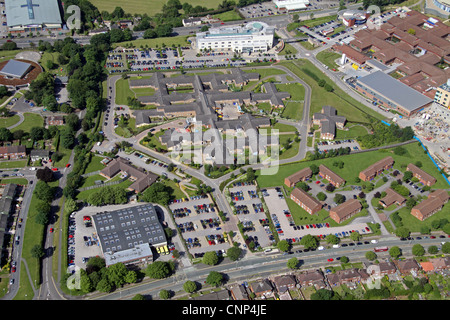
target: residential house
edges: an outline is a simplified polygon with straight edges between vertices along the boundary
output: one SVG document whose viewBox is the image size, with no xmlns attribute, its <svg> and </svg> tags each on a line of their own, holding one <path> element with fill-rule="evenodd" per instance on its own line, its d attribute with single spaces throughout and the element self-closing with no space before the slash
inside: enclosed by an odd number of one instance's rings
<svg viewBox="0 0 450 320">
<path fill-rule="evenodd" d="M 351 283 L 358 283 L 364 281 L 366 281 L 369 277 L 365 270 L 359 270 L 355 268 L 350 269 L 338 270 L 334 273 L 327 274 L 327 278 L 328 282 L 331 287 L 334 286 Z"/>
<path fill-rule="evenodd" d="M 379 200 L 379 202 L 385 209 L 393 204 L 397 204 L 399 206 L 403 205 L 406 201 L 406 198 L 405 198 L 391 188 L 388 188 L 384 191 L 386 192 L 386 196 Z"/>
<path fill-rule="evenodd" d="M 39 160 L 43 160 L 48 161 L 50 157 L 50 151 L 48 150 L 38 149 L 34 149 L 30 151 L 30 157 L 32 162 L 38 161 Z"/>
<path fill-rule="evenodd" d="M 407 166 L 406 171 L 411 171 L 413 175 L 413 177 L 417 178 L 422 183 L 427 186 L 430 186 L 436 183 L 437 179 L 432 176 L 421 169 L 415 165 L 411 163 Z"/>
<path fill-rule="evenodd" d="M 333 185 L 336 187 L 339 187 L 345 184 L 345 180 L 341 177 L 335 173 L 327 167 L 326 166 L 321 164 L 319 167 L 319 175 L 323 178 L 327 180 Z"/>
<path fill-rule="evenodd" d="M 297 283 L 295 277 L 292 275 L 280 275 L 282 276 L 277 276 L 273 278 L 273 284 L 274 282 L 276 288 L 279 293 L 283 293 L 287 291 L 287 290 L 294 289 Z"/>
<path fill-rule="evenodd" d="M 411 259 L 400 260 L 393 262 L 396 264 L 397 268 L 401 273 L 405 275 L 410 273 L 413 272 L 418 272 L 421 268 L 420 266 L 415 259 L 409 258 Z"/>
<path fill-rule="evenodd" d="M 231 295 L 234 300 L 249 300 L 248 293 L 245 287 L 239 284 L 234 284 L 229 287 Z"/>
<path fill-rule="evenodd" d="M 359 178 L 364 181 L 368 181 L 373 180 L 376 176 L 380 174 L 385 170 L 387 170 L 393 167 L 394 163 L 394 159 L 389 156 L 373 164 L 366 169 L 360 172 L 359 174 Z"/>
<path fill-rule="evenodd" d="M 433 266 L 433 271 L 440 271 L 448 269 L 450 269 L 450 256 L 446 256 L 446 257 L 435 258 L 431 258 L 430 257 L 429 262 L 431 262 Z"/>
<path fill-rule="evenodd" d="M 331 209 L 330 212 L 329 216 L 338 223 L 340 223 L 350 218 L 361 211 L 362 210 L 362 206 L 359 200 L 355 199 L 351 199 L 343 203 L 338 206 Z"/>
<path fill-rule="evenodd" d="M 423 221 L 429 217 L 442 209 L 445 203 L 447 203 L 450 197 L 447 191 L 443 189 L 434 191 L 430 194 L 428 198 L 417 205 L 411 209 L 411 214 L 421 221 Z"/>
<path fill-rule="evenodd" d="M 258 297 L 264 296 L 272 294 L 273 290 L 273 288 L 271 283 L 268 279 L 264 279 L 250 284 L 249 287 L 252 293 L 253 292 Z"/>
<path fill-rule="evenodd" d="M 310 214 L 314 214 L 321 210 L 322 209 L 322 205 L 320 202 L 303 190 L 298 188 L 296 188 L 290 193 L 290 198 L 302 208 Z"/>
<path fill-rule="evenodd" d="M 305 168 L 285 178 L 284 182 L 287 187 L 294 187 L 296 183 L 300 182 L 301 181 L 305 181 L 312 177 L 312 170 L 308 167 Z"/>
<path fill-rule="evenodd" d="M 57 126 L 64 125 L 64 116 L 50 116 L 46 117 L 46 126 Z"/>
<path fill-rule="evenodd" d="M 392 261 L 388 261 L 386 262 L 381 262 L 378 264 L 380 273 L 382 275 L 394 274 L 397 270 L 394 263 Z"/>
<path fill-rule="evenodd" d="M 25 158 L 26 156 L 26 147 L 23 145 L 14 145 L 12 146 L 0 147 L 0 159 L 7 159 L 11 160 Z"/>
<path fill-rule="evenodd" d="M 302 286 L 309 286 L 314 285 L 316 289 L 321 289 L 326 287 L 325 278 L 323 274 L 320 270 L 308 270 L 308 271 L 298 274 L 297 277 L 298 283 Z"/>
</svg>

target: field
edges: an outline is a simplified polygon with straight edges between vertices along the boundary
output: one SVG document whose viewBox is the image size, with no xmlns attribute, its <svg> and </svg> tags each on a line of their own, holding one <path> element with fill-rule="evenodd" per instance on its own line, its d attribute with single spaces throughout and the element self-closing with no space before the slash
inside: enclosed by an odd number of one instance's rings
<svg viewBox="0 0 450 320">
<path fill-rule="evenodd" d="M 287 84 L 276 84 L 277 91 L 284 92 L 282 91 L 289 92 L 292 98 L 284 100 L 285 107 L 282 113 L 282 117 L 290 119 L 301 120 L 303 117 L 303 102 L 299 102 L 304 100 L 304 96 L 305 90 L 301 84 L 297 83 L 291 83 Z"/>
<path fill-rule="evenodd" d="M 22 130 L 29 133 L 32 127 L 42 127 L 44 123 L 44 120 L 41 115 L 33 113 L 24 113 L 24 121 L 19 125 L 10 131 L 14 132 L 18 130 Z"/>
<path fill-rule="evenodd" d="M 172 37 L 166 37 L 150 39 L 138 39 L 138 40 L 115 43 L 112 47 L 122 46 L 126 46 L 130 44 L 133 47 L 137 48 L 144 47 L 157 48 L 161 48 L 165 46 L 168 47 L 172 47 L 173 45 L 178 46 L 188 46 L 191 44 L 187 40 L 188 36 L 176 36 Z"/>
<path fill-rule="evenodd" d="M 154 16 L 157 13 L 161 12 L 163 5 L 168 1 L 162 0 L 148 0 L 144 1 L 140 0 L 130 0 L 125 2 L 125 3 L 119 0 L 91 0 L 90 2 L 97 7 L 100 12 L 105 10 L 111 13 L 116 7 L 121 7 L 126 13 L 135 14 L 142 14 L 146 13 L 150 16 Z M 211 0 L 207 1 L 195 0 L 186 0 L 181 3 L 187 2 L 194 7 L 198 5 L 205 6 L 211 9 L 217 9 L 218 5 L 223 2 L 220 0 Z"/>
<path fill-rule="evenodd" d="M 317 54 L 317 59 L 323 63 L 331 69 L 336 69 L 339 67 L 335 62 L 335 60 L 340 58 L 342 56 L 339 54 L 334 52 L 328 51 L 322 51 Z"/>
<path fill-rule="evenodd" d="M 3 128 L 7 128 L 19 122 L 20 118 L 18 115 L 13 115 L 12 117 L 0 118 L 0 127 Z M 6 98 L 8 98 L 7 96 Z"/>
<path fill-rule="evenodd" d="M 405 155 L 400 156 L 393 153 L 391 149 L 380 150 L 331 158 L 323 159 L 319 161 L 304 161 L 280 166 L 277 174 L 273 176 L 259 175 L 257 170 L 257 179 L 258 183 L 261 188 L 280 186 L 284 185 L 284 178 L 300 170 L 313 164 L 317 165 L 322 164 L 329 167 L 337 174 L 347 181 L 347 184 L 358 185 L 362 183 L 356 183 L 355 179 L 361 171 L 365 169 L 370 165 L 383 158 L 391 155 L 395 161 L 394 168 L 403 171 L 401 167 L 408 164 L 412 161 L 421 161 L 423 165 L 422 169 L 436 178 L 437 182 L 432 189 L 450 188 L 426 154 L 424 154 L 423 149 L 416 143 L 411 143 L 402 147 L 408 151 Z M 341 169 L 333 166 L 333 162 L 341 159 L 344 163 L 344 167 Z"/>
</svg>

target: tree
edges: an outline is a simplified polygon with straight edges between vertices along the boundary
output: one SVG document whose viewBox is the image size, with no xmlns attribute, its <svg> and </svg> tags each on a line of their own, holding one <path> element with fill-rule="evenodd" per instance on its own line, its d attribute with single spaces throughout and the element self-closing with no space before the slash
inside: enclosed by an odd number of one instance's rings
<svg viewBox="0 0 450 320">
<path fill-rule="evenodd" d="M 326 289 L 320 289 L 318 290 L 310 296 L 311 300 L 330 300 L 332 299 L 334 295 L 334 291 Z"/>
<path fill-rule="evenodd" d="M 96 287 L 97 292 L 98 291 L 107 293 L 112 291 L 113 288 L 111 284 L 108 280 L 107 278 L 102 278 L 98 283 Z"/>
<path fill-rule="evenodd" d="M 214 251 L 209 251 L 204 254 L 202 261 L 204 264 L 212 266 L 217 264 L 219 262 L 219 258 L 216 252 Z"/>
<path fill-rule="evenodd" d="M 325 201 L 327 198 L 327 197 L 323 192 L 319 192 L 317 195 L 317 199 L 321 201 Z"/>
<path fill-rule="evenodd" d="M 404 175 L 402 179 L 403 181 L 407 181 L 411 180 L 412 176 L 413 178 L 413 173 L 410 171 L 406 171 L 404 174 Z"/>
<path fill-rule="evenodd" d="M 30 138 L 34 141 L 38 141 L 42 139 L 43 137 L 44 131 L 42 127 L 32 127 L 30 131 Z"/>
<path fill-rule="evenodd" d="M 415 244 L 412 248 L 412 254 L 415 256 L 423 256 L 425 254 L 425 250 L 423 246 L 419 244 Z"/>
<path fill-rule="evenodd" d="M 197 289 L 197 285 L 194 281 L 188 280 L 183 285 L 183 289 L 188 293 L 192 293 L 196 291 Z"/>
<path fill-rule="evenodd" d="M 147 267 L 146 272 L 147 276 L 154 279 L 162 279 L 167 277 L 170 275 L 171 271 L 169 266 L 168 263 L 161 261 L 155 261 Z"/>
<path fill-rule="evenodd" d="M 337 204 L 341 204 L 345 202 L 345 198 L 346 199 L 344 195 L 340 194 L 336 194 L 334 198 L 334 200 Z"/>
<path fill-rule="evenodd" d="M 137 273 L 137 272 L 133 270 L 129 270 L 125 276 L 124 279 L 126 283 L 136 283 L 138 278 Z"/>
<path fill-rule="evenodd" d="M 247 171 L 246 181 L 249 182 L 254 181 L 256 178 L 254 170 L 252 168 L 248 168 Z"/>
<path fill-rule="evenodd" d="M 170 292 L 168 290 L 162 289 L 159 293 L 159 297 L 164 300 L 166 300 L 170 298 L 171 296 Z"/>
<path fill-rule="evenodd" d="M 4 127 L 0 128 L 0 141 L 11 141 L 13 137 L 13 135 L 10 130 Z"/>
<path fill-rule="evenodd" d="M 295 257 L 291 258 L 290 258 L 287 263 L 287 267 L 290 269 L 296 269 L 298 268 L 299 260 Z"/>
<path fill-rule="evenodd" d="M 36 184 L 34 192 L 36 194 L 37 198 L 41 200 L 46 202 L 50 202 L 53 198 L 54 194 L 53 188 L 49 186 L 46 182 L 42 181 L 38 181 Z"/>
<path fill-rule="evenodd" d="M 75 200 L 71 198 L 67 198 L 65 201 L 65 205 L 64 207 L 66 212 L 69 214 L 77 210 L 78 209 L 78 205 L 76 201 Z"/>
<path fill-rule="evenodd" d="M 141 199 L 146 202 L 153 202 L 158 203 L 162 205 L 167 205 L 171 198 L 172 192 L 173 194 L 173 189 L 167 186 L 160 182 L 155 182 L 157 183 L 154 183 L 143 192 L 141 196 Z"/>
<path fill-rule="evenodd" d="M 42 247 L 42 245 L 37 244 L 32 247 L 31 252 L 32 257 L 39 259 L 43 257 L 45 253 Z"/>
<path fill-rule="evenodd" d="M 149 39 L 156 38 L 158 36 L 155 30 L 148 28 L 150 29 L 147 29 L 144 33 L 143 38 L 145 39 Z"/>
<path fill-rule="evenodd" d="M 325 239 L 328 244 L 338 244 L 340 242 L 340 238 L 333 234 L 328 234 L 330 235 L 327 235 Z"/>
<path fill-rule="evenodd" d="M 367 251 L 365 255 L 366 259 L 370 260 L 368 261 L 372 261 L 378 258 L 377 257 L 377 256 L 375 252 L 371 251 Z"/>
<path fill-rule="evenodd" d="M 84 293 L 88 293 L 94 291 L 94 287 L 95 288 L 91 279 L 87 274 L 83 274 L 80 278 L 80 290 L 84 292 Z"/>
<path fill-rule="evenodd" d="M 392 258 L 397 259 L 402 253 L 401 249 L 397 246 L 394 246 L 389 249 L 389 253 Z"/>
<path fill-rule="evenodd" d="M 42 169 L 38 169 L 36 172 L 36 177 L 40 180 L 46 182 L 52 182 L 53 180 L 53 172 L 50 168 L 46 167 Z"/>
<path fill-rule="evenodd" d="M 448 254 L 450 253 L 450 242 L 446 242 L 442 245 L 441 249 L 443 253 Z"/>
<path fill-rule="evenodd" d="M 217 287 L 221 285 L 223 280 L 223 275 L 220 273 L 216 271 L 211 271 L 207 277 L 206 282 L 209 285 Z"/>
<path fill-rule="evenodd" d="M 400 227 L 396 229 L 395 232 L 396 235 L 401 238 L 405 238 L 409 237 L 410 233 L 409 229 L 408 229 L 405 227 Z"/>
<path fill-rule="evenodd" d="M 350 239 L 354 241 L 359 241 L 361 238 L 361 234 L 359 232 L 355 231 L 356 232 L 352 232 L 350 235 Z"/>
<path fill-rule="evenodd" d="M 335 190 L 335 186 L 330 183 L 325 187 L 326 191 L 331 192 L 333 192 Z"/>
<path fill-rule="evenodd" d="M 235 246 L 231 247 L 227 250 L 227 256 L 231 261 L 235 261 L 238 260 L 241 254 L 242 250 L 239 248 Z"/>
<path fill-rule="evenodd" d="M 317 165 L 313 164 L 310 166 L 310 170 L 311 169 L 313 175 L 315 175 L 319 173 L 319 169 Z"/>
<path fill-rule="evenodd" d="M 317 237 L 307 234 L 300 240 L 300 244 L 307 248 L 307 249 L 314 248 L 314 249 L 318 247 L 318 242 L 319 244 Z"/>
<path fill-rule="evenodd" d="M 125 265 L 124 264 L 119 262 L 112 265 L 107 268 L 107 277 L 111 284 L 115 286 L 116 287 L 121 287 L 124 283 L 125 285 L 125 276 L 127 275 L 128 271 Z"/>
</svg>

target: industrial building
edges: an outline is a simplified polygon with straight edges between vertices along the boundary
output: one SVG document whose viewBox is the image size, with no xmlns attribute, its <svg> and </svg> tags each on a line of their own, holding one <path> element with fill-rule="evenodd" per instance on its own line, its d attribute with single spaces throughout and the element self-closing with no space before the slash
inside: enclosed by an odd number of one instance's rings
<svg viewBox="0 0 450 320">
<path fill-rule="evenodd" d="M 9 78 L 21 79 L 26 76 L 27 73 L 31 70 L 32 66 L 31 64 L 13 59 L 8 61 L 4 67 L 0 70 L 0 75 L 2 75 Z"/>
<path fill-rule="evenodd" d="M 355 89 L 366 96 L 376 104 L 388 110 L 394 110 L 408 117 L 417 113 L 426 107 L 430 106 L 433 100 L 387 74 L 381 71 L 377 71 L 375 72 L 360 78 L 355 81 Z"/>
<path fill-rule="evenodd" d="M 5 0 L 5 7 L 8 31 L 13 34 L 16 33 L 21 33 L 40 32 L 48 30 L 57 31 L 62 29 L 62 20 L 58 2 L 57 0 Z"/>
<path fill-rule="evenodd" d="M 163 227 L 160 222 L 155 207 L 151 204 L 145 204 L 108 212 L 100 212 L 93 216 L 94 225 L 96 229 L 102 252 L 107 266 L 120 262 L 127 264 L 147 264 L 153 260 L 152 246 L 157 250 L 160 248 L 167 252 L 167 241 Z"/>
</svg>

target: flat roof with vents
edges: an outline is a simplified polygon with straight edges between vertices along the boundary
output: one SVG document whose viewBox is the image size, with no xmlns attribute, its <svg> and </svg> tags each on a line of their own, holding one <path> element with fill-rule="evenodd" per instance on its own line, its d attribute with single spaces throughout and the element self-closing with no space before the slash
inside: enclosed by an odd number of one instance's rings
<svg viewBox="0 0 450 320">
<path fill-rule="evenodd" d="M 24 77 L 26 73 L 30 70 L 32 66 L 31 64 L 15 60 L 9 60 L 4 67 L 0 71 L 0 75 L 20 79 Z"/>
</svg>

